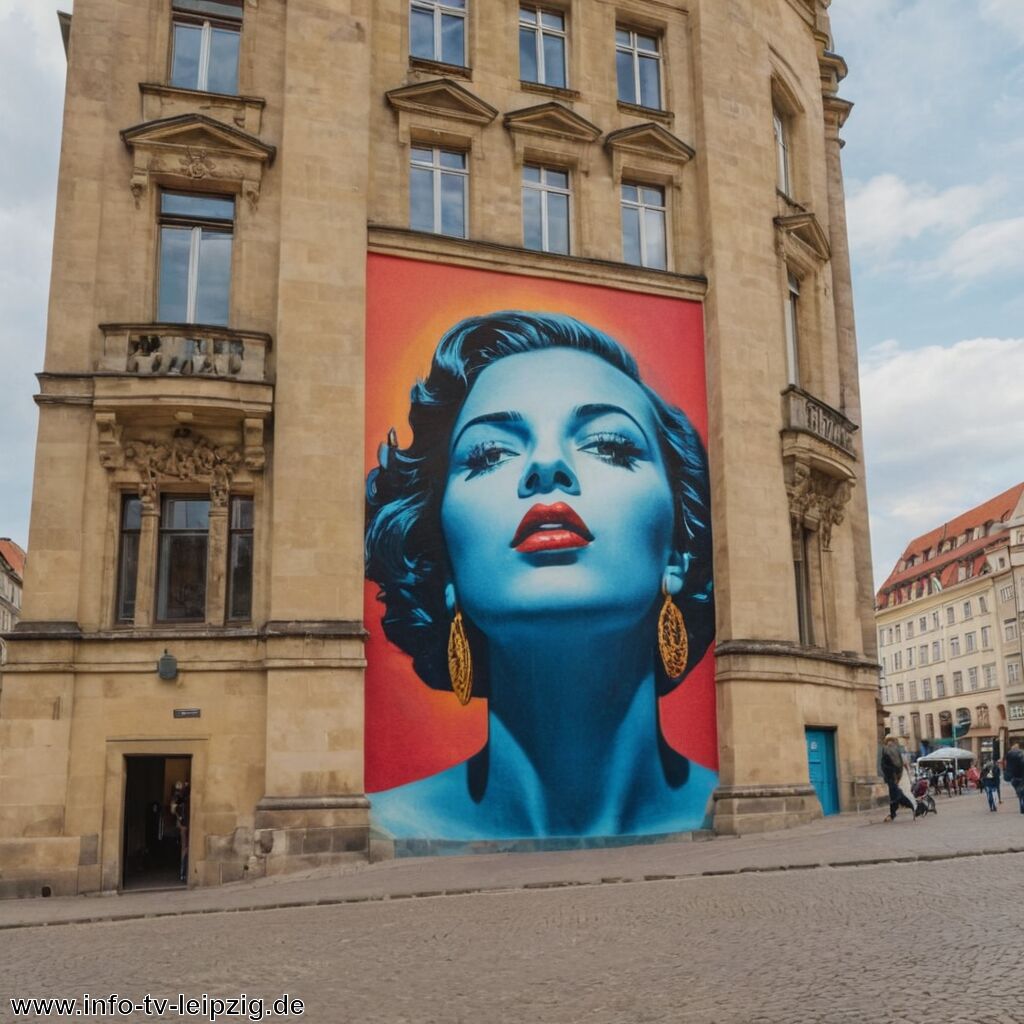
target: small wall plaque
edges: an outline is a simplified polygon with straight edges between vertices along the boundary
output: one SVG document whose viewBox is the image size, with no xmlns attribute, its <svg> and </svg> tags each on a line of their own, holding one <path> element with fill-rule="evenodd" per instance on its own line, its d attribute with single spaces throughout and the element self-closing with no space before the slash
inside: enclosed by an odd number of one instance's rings
<svg viewBox="0 0 1024 1024">
<path fill-rule="evenodd" d="M 196 718 L 201 718 L 201 710 L 198 708 L 177 708 L 173 710 L 173 716 L 175 719 Z"/>
</svg>

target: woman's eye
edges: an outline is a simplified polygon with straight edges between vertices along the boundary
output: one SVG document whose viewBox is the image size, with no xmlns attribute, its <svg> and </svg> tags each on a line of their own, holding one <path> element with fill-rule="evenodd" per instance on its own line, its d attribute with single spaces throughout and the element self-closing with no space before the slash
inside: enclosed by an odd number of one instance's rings
<svg viewBox="0 0 1024 1024">
<path fill-rule="evenodd" d="M 467 454 L 464 460 L 464 466 L 469 472 L 467 479 L 489 472 L 509 459 L 515 457 L 517 453 L 499 442 L 495 441 L 486 441 L 474 445 Z"/>
<path fill-rule="evenodd" d="M 588 452 L 611 464 L 632 470 L 643 454 L 642 450 L 629 438 L 624 435 L 613 433 L 602 433 L 592 436 L 581 446 L 581 450 Z"/>
</svg>

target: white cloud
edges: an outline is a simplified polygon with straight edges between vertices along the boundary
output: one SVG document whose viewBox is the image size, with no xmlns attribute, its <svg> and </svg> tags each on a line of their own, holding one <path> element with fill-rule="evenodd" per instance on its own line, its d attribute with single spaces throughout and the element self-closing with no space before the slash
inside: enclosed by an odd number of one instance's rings
<svg viewBox="0 0 1024 1024">
<path fill-rule="evenodd" d="M 941 274 L 947 274 L 962 280 L 970 280 L 998 275 L 1013 274 L 1017 277 L 1024 268 L 1024 215 L 975 225 L 952 242 L 934 264 L 934 271 Z"/>
<path fill-rule="evenodd" d="M 1024 338 L 973 338 L 944 347 L 934 345 L 907 351 L 891 340 L 868 351 L 860 374 L 876 585 L 883 581 L 909 540 L 1024 479 L 1024 409 L 1020 382 L 1024 380 Z"/>
<path fill-rule="evenodd" d="M 981 0 L 980 11 L 983 18 L 997 27 L 1006 31 L 1013 35 L 1024 46 L 1024 4 L 1019 0 Z"/>
</svg>

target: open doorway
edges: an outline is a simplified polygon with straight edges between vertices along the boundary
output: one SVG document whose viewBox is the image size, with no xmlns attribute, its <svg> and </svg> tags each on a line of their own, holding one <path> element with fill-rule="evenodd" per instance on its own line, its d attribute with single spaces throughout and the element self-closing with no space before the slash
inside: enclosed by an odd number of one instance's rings
<svg viewBox="0 0 1024 1024">
<path fill-rule="evenodd" d="M 184 886 L 187 879 L 188 832 L 191 774 L 191 756 L 167 756 L 129 755 L 124 758 L 126 773 L 122 862 L 122 889 L 127 890 Z"/>
</svg>

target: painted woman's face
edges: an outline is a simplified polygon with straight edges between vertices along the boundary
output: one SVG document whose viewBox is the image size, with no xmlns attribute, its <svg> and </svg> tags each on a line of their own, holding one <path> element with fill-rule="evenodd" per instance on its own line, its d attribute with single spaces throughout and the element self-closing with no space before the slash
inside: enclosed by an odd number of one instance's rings
<svg viewBox="0 0 1024 1024">
<path fill-rule="evenodd" d="M 653 409 L 641 388 L 617 369 L 593 354 L 560 348 L 512 355 L 493 363 L 479 375 L 453 428 L 448 478 L 442 505 L 442 527 L 451 563 L 458 604 L 486 635 L 500 629 L 509 632 L 544 615 L 545 621 L 583 619 L 590 628 L 624 629 L 645 618 L 659 599 L 662 576 L 672 557 L 673 499 L 658 441 Z"/>
</svg>

